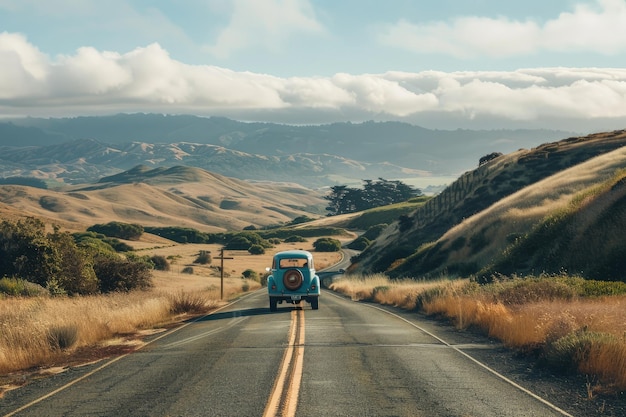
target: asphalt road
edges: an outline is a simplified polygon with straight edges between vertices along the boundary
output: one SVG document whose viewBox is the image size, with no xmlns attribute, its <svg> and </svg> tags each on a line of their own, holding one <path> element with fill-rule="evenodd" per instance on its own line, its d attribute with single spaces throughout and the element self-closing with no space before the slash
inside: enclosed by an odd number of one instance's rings
<svg viewBox="0 0 626 417">
<path fill-rule="evenodd" d="M 261 289 L 222 310 L 155 337 L 153 341 L 137 352 L 113 360 L 76 368 L 55 376 L 35 381 L 22 388 L 7 393 L 0 401 L 0 416 L 258 416 L 285 415 L 310 416 L 461 416 L 465 417 L 510 416 L 562 416 L 567 414 L 500 377 L 489 369 L 467 356 L 478 350 L 492 349 L 491 345 L 455 344 L 437 338 L 430 323 L 421 323 L 418 315 L 392 315 L 376 307 L 350 301 L 326 291 L 322 293 L 319 310 L 313 311 L 306 302 L 302 308 L 281 304 L 277 312 L 270 314 L 266 293 Z M 291 405 L 287 407 L 285 397 L 289 397 Z"/>
</svg>

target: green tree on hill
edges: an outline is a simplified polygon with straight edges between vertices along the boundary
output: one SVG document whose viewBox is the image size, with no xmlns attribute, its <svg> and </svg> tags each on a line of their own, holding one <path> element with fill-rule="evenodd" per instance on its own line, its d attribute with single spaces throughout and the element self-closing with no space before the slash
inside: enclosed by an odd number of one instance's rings
<svg viewBox="0 0 626 417">
<path fill-rule="evenodd" d="M 363 188 L 351 188 L 344 185 L 335 186 L 331 187 L 331 192 L 323 198 L 330 202 L 326 208 L 329 216 L 349 213 L 361 211 L 368 209 L 406 201 L 414 197 L 422 195 L 421 190 L 412 187 L 397 180 L 391 181 L 380 178 L 376 181 L 370 180 L 364 180 L 364 184 Z"/>
</svg>

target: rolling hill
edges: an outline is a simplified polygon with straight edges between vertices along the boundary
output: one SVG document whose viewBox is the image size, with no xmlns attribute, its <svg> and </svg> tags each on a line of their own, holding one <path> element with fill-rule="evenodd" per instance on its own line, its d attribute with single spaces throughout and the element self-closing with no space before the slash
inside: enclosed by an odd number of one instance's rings
<svg viewBox="0 0 626 417">
<path fill-rule="evenodd" d="M 28 216 L 35 217 L 71 230 L 83 230 L 90 225 L 115 221 L 140 224 L 144 226 L 171 226 L 188 227 L 208 232 L 238 230 L 251 225 L 258 227 L 286 223 L 299 216 L 324 213 L 325 201 L 320 194 L 295 184 L 262 182 L 251 183 L 209 172 L 198 168 L 179 166 L 168 168 L 153 168 L 138 166 L 124 172 L 103 178 L 97 183 L 69 186 L 57 191 L 30 187 L 11 185 L 0 186 L 0 214 L 3 219 Z"/>
<path fill-rule="evenodd" d="M 626 254 L 623 232 L 626 223 L 624 178 L 626 174 L 626 130 L 572 138 L 544 144 L 530 150 L 522 150 L 498 157 L 463 175 L 443 192 L 409 215 L 392 224 L 358 258 L 353 270 L 366 273 L 385 272 L 392 276 L 437 277 L 444 275 L 476 275 L 485 281 L 498 274 L 536 274 L 544 272 L 556 273 L 565 271 L 599 279 L 622 279 Z"/>
</svg>

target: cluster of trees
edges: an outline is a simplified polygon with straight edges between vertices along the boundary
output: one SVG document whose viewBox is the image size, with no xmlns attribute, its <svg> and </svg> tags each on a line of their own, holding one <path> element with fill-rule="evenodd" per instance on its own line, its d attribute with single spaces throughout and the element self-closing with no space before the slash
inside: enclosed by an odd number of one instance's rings
<svg viewBox="0 0 626 417">
<path fill-rule="evenodd" d="M 93 232 L 102 234 L 110 237 L 114 237 L 129 240 L 138 240 L 144 232 L 143 226 L 136 224 L 132 224 L 120 222 L 111 222 L 104 224 L 97 224 L 92 226 L 87 229 L 88 232 Z"/>
<path fill-rule="evenodd" d="M 0 225 L 0 277 L 17 278 L 36 284 L 46 289 L 52 294 L 84 295 L 147 288 L 153 284 L 151 270 L 154 266 L 149 259 L 130 256 L 122 257 L 109 245 L 95 236 L 81 236 L 79 245 L 72 234 L 60 231 L 58 227 L 54 227 L 52 232 L 47 231 L 44 223 L 40 219 L 28 218 L 17 222 L 3 221 Z"/>
<path fill-rule="evenodd" d="M 406 201 L 414 197 L 422 195 L 422 191 L 397 180 L 386 180 L 380 177 L 377 181 L 369 180 L 364 180 L 364 184 L 362 188 L 353 188 L 343 185 L 331 187 L 331 192 L 323 198 L 330 202 L 326 208 L 329 216 L 356 212 L 368 209 L 387 205 Z"/>
</svg>

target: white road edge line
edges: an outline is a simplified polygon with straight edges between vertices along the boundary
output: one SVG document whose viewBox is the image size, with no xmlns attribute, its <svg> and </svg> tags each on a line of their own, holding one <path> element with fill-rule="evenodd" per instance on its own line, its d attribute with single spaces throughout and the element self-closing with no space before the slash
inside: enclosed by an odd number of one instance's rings
<svg viewBox="0 0 626 417">
<path fill-rule="evenodd" d="M 395 317 L 405 322 L 432 337 L 440 342 L 473 362 L 494 375 L 521 391 L 544 404 L 564 416 L 569 417 L 575 417 L 557 406 L 520 385 L 481 362 L 434 334 L 414 323 L 406 319 L 399 315 L 377 306 L 363 303 L 364 306 L 379 310 L 385 313 Z M 344 300 L 346 300 L 346 298 L 333 293 L 330 290 L 325 293 Z"/>
</svg>

